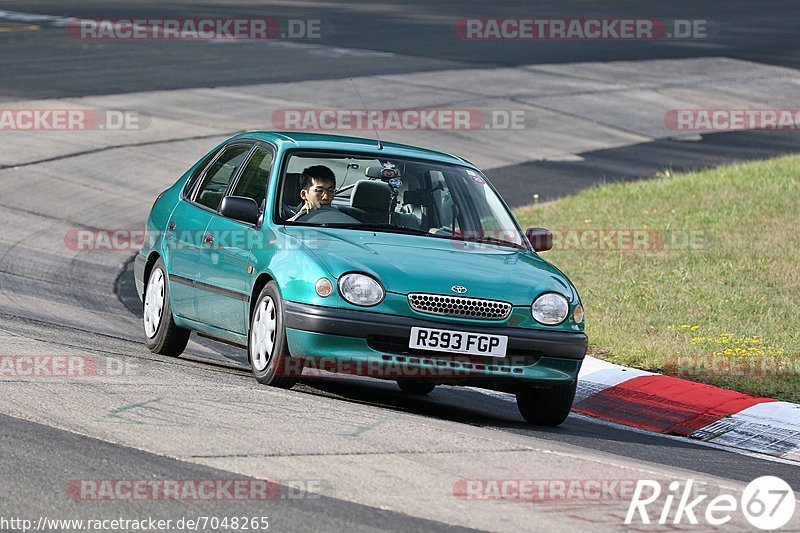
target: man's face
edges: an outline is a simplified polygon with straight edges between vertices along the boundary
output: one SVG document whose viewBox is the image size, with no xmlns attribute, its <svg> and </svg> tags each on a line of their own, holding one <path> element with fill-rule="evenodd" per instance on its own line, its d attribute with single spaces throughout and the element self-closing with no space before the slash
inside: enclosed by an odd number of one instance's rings
<svg viewBox="0 0 800 533">
<path fill-rule="evenodd" d="M 323 179 L 313 178 L 312 181 L 312 185 L 306 190 L 301 190 L 301 198 L 308 203 L 311 209 L 317 209 L 321 206 L 327 205 L 331 205 L 335 191 L 335 187 L 334 183 Z"/>
</svg>

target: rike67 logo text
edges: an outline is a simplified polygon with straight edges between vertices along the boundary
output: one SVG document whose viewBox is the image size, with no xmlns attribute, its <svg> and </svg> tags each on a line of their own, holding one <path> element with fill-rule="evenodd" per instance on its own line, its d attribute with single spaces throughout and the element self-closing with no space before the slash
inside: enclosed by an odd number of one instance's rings
<svg viewBox="0 0 800 533">
<path fill-rule="evenodd" d="M 686 524 L 697 525 L 701 523 L 713 526 L 722 526 L 731 521 L 735 514 L 742 513 L 752 526 L 761 530 L 774 530 L 785 526 L 793 516 L 796 503 L 794 494 L 790 486 L 782 479 L 772 476 L 762 476 L 749 483 L 738 499 L 730 494 L 719 494 L 712 498 L 707 494 L 697 495 L 695 482 L 691 478 L 682 484 L 679 480 L 670 482 L 665 492 L 660 482 L 653 480 L 638 480 L 636 487 L 625 518 L 625 525 L 638 524 Z"/>
</svg>

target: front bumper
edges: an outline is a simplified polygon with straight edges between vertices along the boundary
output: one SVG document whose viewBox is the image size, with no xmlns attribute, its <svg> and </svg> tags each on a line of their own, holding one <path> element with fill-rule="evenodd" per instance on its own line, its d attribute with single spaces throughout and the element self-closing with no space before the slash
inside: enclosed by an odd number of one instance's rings
<svg viewBox="0 0 800 533">
<path fill-rule="evenodd" d="M 490 327 L 484 328 L 369 312 L 328 308 L 290 302 L 284 302 L 285 323 L 290 352 L 296 357 L 302 357 L 317 368 L 394 379 L 430 379 L 443 384 L 461 384 L 506 390 L 521 382 L 546 386 L 575 381 L 586 351 L 589 337 L 579 332 L 556 332 L 516 328 Z M 504 335 L 508 337 L 507 354 L 504 358 L 476 356 L 429 351 L 417 351 L 407 348 L 412 326 Z"/>
</svg>

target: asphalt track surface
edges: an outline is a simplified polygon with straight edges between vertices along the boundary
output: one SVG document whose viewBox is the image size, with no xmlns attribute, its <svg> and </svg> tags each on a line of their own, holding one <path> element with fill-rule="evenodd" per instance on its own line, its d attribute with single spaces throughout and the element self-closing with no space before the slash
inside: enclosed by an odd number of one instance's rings
<svg viewBox="0 0 800 533">
<path fill-rule="evenodd" d="M 406 397 L 391 383 L 340 376 L 308 376 L 291 392 L 259 387 L 247 371 L 244 352 L 198 338 L 179 360 L 153 356 L 144 348 L 130 274 L 129 254 L 81 255 L 63 248 L 63 234 L 73 227 L 129 227 L 141 223 L 153 198 L 170 178 L 142 179 L 161 165 L 179 169 L 211 143 L 207 139 L 181 142 L 67 157 L 54 162 L 0 169 L 0 296 L 0 354 L 90 354 L 102 363 L 120 360 L 136 370 L 127 375 L 59 381 L 12 380 L 0 383 L 0 516 L 82 518 L 268 515 L 274 530 L 435 530 L 465 527 L 494 530 L 545 529 L 570 531 L 590 524 L 599 531 L 624 529 L 617 507 L 571 506 L 567 510 L 514 503 L 463 502 L 452 495 L 453 480 L 482 478 L 615 479 L 628 476 L 686 480 L 689 476 L 734 489 L 761 475 L 778 475 L 800 491 L 800 467 L 616 426 L 574 414 L 558 429 L 527 427 L 510 399 L 469 389 L 442 387 L 426 398 Z M 534 49 L 521 43 L 481 43 L 469 48 L 448 38 L 454 18 L 488 16 L 531 16 L 528 4 L 483 7 L 477 3 L 405 4 L 393 7 L 357 3 L 262 7 L 245 3 L 133 3 L 126 6 L 90 3 L 0 2 L 0 9 L 44 14 L 104 18 L 143 16 L 261 16 L 325 19 L 332 35 L 315 45 L 394 53 L 394 59 L 345 53 L 336 61 L 287 46 L 266 59 L 263 49 L 251 44 L 218 45 L 212 53 L 191 43 L 165 48 L 157 42 L 108 47 L 70 40 L 62 30 L 44 25 L 39 30 L 1 35 L 3 76 L 0 98 L 8 100 L 343 77 L 380 73 L 520 64 L 696 56 L 714 54 L 795 67 L 799 66 L 792 3 L 679 3 L 647 12 L 622 2 L 600 7 L 542 6 L 535 16 L 638 16 L 719 20 L 720 36 L 708 43 L 644 43 L 636 48 L 615 43 L 547 43 Z M 550 184 L 544 195 L 553 198 L 582 188 L 599 176 L 634 180 L 669 166 L 701 166 L 799 151 L 794 132 L 708 135 L 700 142 L 665 141 L 582 154 L 582 162 L 530 162 L 489 172 L 502 190 L 516 190 L 526 172 L 545 170 L 565 177 Z M 82 479 L 238 479 L 244 476 L 282 480 L 322 480 L 322 497 L 239 502 L 213 501 L 76 502 L 66 494 L 69 482 Z"/>
<path fill-rule="evenodd" d="M 118 43 L 112 47 L 105 43 L 68 38 L 62 28 L 44 26 L 37 32 L 17 32 L 4 38 L 3 69 L 14 76 L 4 76 L 3 94 L 20 98 L 79 95 L 315 79 L 330 79 L 373 74 L 440 69 L 619 60 L 721 56 L 792 67 L 800 66 L 796 24 L 800 7 L 792 1 L 730 2 L 719 0 L 699 3 L 686 0 L 657 4 L 626 1 L 569 3 L 516 1 L 497 3 L 448 1 L 440 2 L 409 1 L 392 5 L 361 1 L 342 3 L 333 2 L 273 3 L 240 0 L 232 2 L 198 1 L 99 3 L 86 1 L 53 2 L 35 1 L 0 1 L 0 9 L 48 15 L 89 18 L 228 17 L 267 17 L 277 19 L 285 31 L 288 19 L 321 20 L 320 37 L 294 41 L 299 45 L 321 46 L 389 53 L 393 56 L 370 56 L 344 52 L 334 61 L 323 55 L 314 56 L 301 47 L 281 46 L 265 51 L 261 43 L 218 45 L 212 50 L 195 41 L 166 47 L 159 40 Z M 507 18 L 524 17 L 583 18 L 601 17 L 708 20 L 708 37 L 700 40 L 607 41 L 464 41 L 453 38 L 453 24 L 461 18 Z"/>
<path fill-rule="evenodd" d="M 119 510 L 102 502 L 72 502 L 73 509 L 64 509 L 64 491 L 46 489 L 67 486 L 72 480 L 85 478 L 87 472 L 92 472 L 93 479 L 146 479 L 150 478 L 218 480 L 244 480 L 245 476 L 233 476 L 228 472 L 168 459 L 157 455 L 1 415 L 3 432 L 0 438 L 9 461 L 18 464 L 16 474 L 22 482 L 12 484 L 13 497 L 3 501 L 3 514 L 17 516 L 39 516 L 48 510 L 51 518 L 89 513 L 94 518 L 105 520 L 119 518 Z M 299 499 L 291 487 L 281 486 L 270 489 L 269 494 L 274 497 L 266 501 L 243 501 L 232 505 L 219 501 L 197 503 L 186 501 L 174 503 L 167 508 L 159 501 L 130 502 L 124 511 L 130 516 L 152 516 L 176 522 L 183 517 L 208 516 L 241 516 L 269 518 L 270 528 L 282 531 L 336 530 L 359 531 L 374 531 L 375 524 L 388 531 L 426 530 L 431 531 L 457 531 L 463 529 L 431 521 L 322 496 L 314 499 Z"/>
</svg>

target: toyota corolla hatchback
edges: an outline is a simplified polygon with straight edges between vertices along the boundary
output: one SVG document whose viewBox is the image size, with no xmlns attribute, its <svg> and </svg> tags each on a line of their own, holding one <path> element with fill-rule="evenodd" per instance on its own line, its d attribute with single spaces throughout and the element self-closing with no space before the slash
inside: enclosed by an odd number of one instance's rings
<svg viewBox="0 0 800 533">
<path fill-rule="evenodd" d="M 247 348 L 253 373 L 260 383 L 291 388 L 306 367 L 394 380 L 408 394 L 428 394 L 439 384 L 471 386 L 514 393 L 523 418 L 533 424 L 558 425 L 566 419 L 574 399 L 578 373 L 587 348 L 582 306 L 577 291 L 565 275 L 536 253 L 550 248 L 552 234 L 538 227 L 523 232 L 503 200 L 480 170 L 460 157 L 405 145 L 356 138 L 302 133 L 250 132 L 233 137 L 209 152 L 157 198 L 148 219 L 145 242 L 135 261 L 136 288 L 143 302 L 146 345 L 155 353 L 176 356 L 184 351 L 191 331 Z"/>
</svg>

